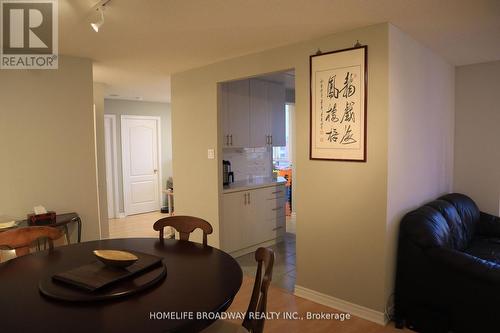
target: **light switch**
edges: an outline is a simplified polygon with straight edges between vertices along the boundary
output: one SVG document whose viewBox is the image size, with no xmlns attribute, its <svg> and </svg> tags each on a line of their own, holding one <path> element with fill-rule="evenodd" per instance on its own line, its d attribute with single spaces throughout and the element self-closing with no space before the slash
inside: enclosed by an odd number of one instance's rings
<svg viewBox="0 0 500 333">
<path fill-rule="evenodd" d="M 213 159 L 211 160 L 215 159 L 215 150 L 213 149 L 208 149 L 208 159 Z"/>
</svg>

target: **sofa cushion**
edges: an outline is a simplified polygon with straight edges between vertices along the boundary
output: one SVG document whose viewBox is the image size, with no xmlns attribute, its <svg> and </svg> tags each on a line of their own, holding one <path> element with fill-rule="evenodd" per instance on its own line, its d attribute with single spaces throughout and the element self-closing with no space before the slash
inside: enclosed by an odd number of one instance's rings
<svg viewBox="0 0 500 333">
<path fill-rule="evenodd" d="M 409 240 L 421 248 L 426 249 L 436 247 L 451 247 L 452 245 L 450 229 L 446 220 L 440 212 L 429 206 L 423 206 L 405 215 L 401 223 L 400 230 L 401 235 Z"/>
<path fill-rule="evenodd" d="M 484 260 L 492 261 L 500 265 L 500 238 L 479 238 L 475 237 L 469 245 L 464 251 L 466 253 Z"/>
<path fill-rule="evenodd" d="M 427 203 L 426 206 L 430 206 L 439 212 L 445 219 L 447 223 L 450 230 L 450 244 L 451 248 L 457 250 L 462 251 L 467 247 L 469 242 L 467 233 L 461 218 L 458 212 L 455 207 L 447 201 L 441 200 L 434 200 L 434 201 Z"/>
<path fill-rule="evenodd" d="M 469 197 L 463 194 L 457 193 L 453 193 L 442 196 L 438 200 L 443 200 L 448 202 L 452 204 L 456 209 L 462 221 L 464 229 L 465 236 L 468 244 L 471 241 L 474 235 L 476 226 L 479 221 L 480 217 L 480 211 L 478 207 L 473 200 Z"/>
</svg>

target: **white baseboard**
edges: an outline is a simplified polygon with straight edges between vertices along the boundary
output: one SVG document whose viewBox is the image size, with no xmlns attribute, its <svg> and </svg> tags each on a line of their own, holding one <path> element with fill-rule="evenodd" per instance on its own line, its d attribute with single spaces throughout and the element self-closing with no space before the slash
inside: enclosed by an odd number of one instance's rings
<svg viewBox="0 0 500 333">
<path fill-rule="evenodd" d="M 384 313 L 367 308 L 363 306 L 348 302 L 344 300 L 333 297 L 301 286 L 296 285 L 294 294 L 299 297 L 301 297 L 309 300 L 335 309 L 340 311 L 347 312 L 353 315 L 370 321 L 384 326 L 388 323 L 384 314 Z"/>
</svg>

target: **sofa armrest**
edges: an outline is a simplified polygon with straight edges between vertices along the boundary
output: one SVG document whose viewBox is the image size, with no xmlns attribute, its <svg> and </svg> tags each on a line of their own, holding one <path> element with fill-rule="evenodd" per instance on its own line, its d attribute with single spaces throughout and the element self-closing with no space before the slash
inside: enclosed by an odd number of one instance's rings
<svg viewBox="0 0 500 333">
<path fill-rule="evenodd" d="M 466 275 L 475 279 L 500 285 L 500 265 L 494 262 L 485 260 L 468 254 L 463 252 L 445 248 L 433 248 L 427 250 L 428 255 L 437 267 L 454 274 L 451 275 L 456 277 L 456 273 Z"/>
<path fill-rule="evenodd" d="M 494 237 L 500 237 L 500 217 L 495 216 L 487 213 L 481 212 L 480 215 L 480 219 L 477 226 L 477 233 L 480 235 Z"/>
</svg>

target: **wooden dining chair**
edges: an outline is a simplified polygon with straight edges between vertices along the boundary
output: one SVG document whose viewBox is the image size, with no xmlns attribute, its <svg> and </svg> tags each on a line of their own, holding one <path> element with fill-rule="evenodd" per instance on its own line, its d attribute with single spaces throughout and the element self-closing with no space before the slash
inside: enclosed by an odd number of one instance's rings
<svg viewBox="0 0 500 333">
<path fill-rule="evenodd" d="M 265 316 L 253 316 L 250 314 L 261 313 L 265 313 L 267 304 L 267 294 L 272 278 L 272 273 L 274 262 L 274 253 L 271 249 L 260 247 L 255 253 L 255 259 L 258 263 L 254 286 L 250 302 L 245 316 L 242 325 L 237 325 L 231 322 L 223 320 L 218 320 L 210 326 L 202 331 L 202 333 L 264 333 L 264 328 Z"/>
<path fill-rule="evenodd" d="M 164 240 L 164 227 L 173 227 L 178 233 L 179 231 L 180 240 L 188 241 L 191 233 L 196 229 L 200 228 L 203 232 L 203 245 L 207 245 L 207 235 L 212 234 L 213 229 L 210 223 L 200 218 L 189 216 L 169 216 L 161 219 L 154 223 L 153 228 L 155 231 L 159 231 L 159 236 L 160 240 Z"/>
<path fill-rule="evenodd" d="M 0 233 L 0 247 L 6 248 L 15 251 L 17 257 L 29 254 L 31 245 L 37 240 L 43 238 L 48 239 L 49 249 L 53 249 L 53 241 L 61 237 L 62 233 L 59 229 L 45 226 L 29 226 L 31 227 L 26 227 L 9 230 Z"/>
</svg>

